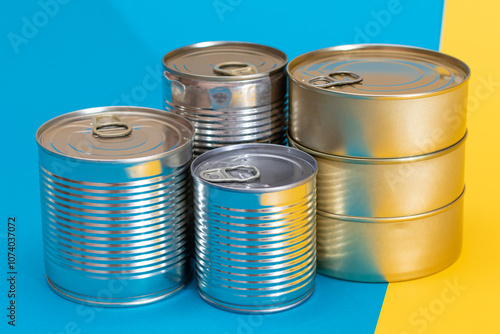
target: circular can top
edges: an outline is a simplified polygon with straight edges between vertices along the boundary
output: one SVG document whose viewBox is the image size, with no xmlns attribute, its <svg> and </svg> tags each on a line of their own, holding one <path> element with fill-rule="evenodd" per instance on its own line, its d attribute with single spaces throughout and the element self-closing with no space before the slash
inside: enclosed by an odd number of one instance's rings
<svg viewBox="0 0 500 334">
<path fill-rule="evenodd" d="M 202 154 L 194 160 L 191 166 L 191 174 L 195 180 L 212 186 L 236 191 L 255 192 L 270 192 L 293 188 L 307 182 L 317 174 L 317 163 L 312 156 L 295 148 L 272 144 L 240 144 L 215 149 Z"/>
<path fill-rule="evenodd" d="M 455 58 L 442 53 L 426 49 L 395 45 L 371 44 L 360 44 L 334 47 L 310 52 L 297 57 L 290 62 L 287 68 L 289 78 L 302 86 L 327 92 L 358 96 L 381 98 L 385 96 L 390 98 L 438 94 L 456 87 L 467 81 L 470 75 L 470 71 L 466 64 Z"/>
<path fill-rule="evenodd" d="M 176 49 L 166 54 L 163 59 L 163 63 L 167 71 L 179 76 L 212 81 L 234 81 L 254 79 L 267 76 L 282 71 L 288 60 L 286 55 L 280 50 L 267 46 L 258 44 L 243 42 L 224 42 L 205 42 L 190 45 Z"/>
<path fill-rule="evenodd" d="M 37 142 L 44 149 L 59 155 L 81 160 L 96 161 L 113 161 L 120 162 L 148 160 L 183 150 L 192 150 L 192 143 L 195 131 L 193 126 L 181 116 L 163 111 L 149 108 L 121 106 L 92 108 L 76 111 L 59 116 L 43 124 L 36 133 Z"/>
</svg>

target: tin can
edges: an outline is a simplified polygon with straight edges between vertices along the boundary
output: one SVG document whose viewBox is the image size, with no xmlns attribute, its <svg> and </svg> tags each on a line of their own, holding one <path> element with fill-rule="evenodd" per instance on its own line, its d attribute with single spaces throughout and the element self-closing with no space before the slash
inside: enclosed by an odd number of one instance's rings
<svg viewBox="0 0 500 334">
<path fill-rule="evenodd" d="M 180 290 L 188 280 L 191 273 L 189 236 L 192 232 L 192 220 L 189 168 L 192 157 L 193 126 L 180 116 L 153 109 L 136 107 L 101 107 L 77 111 L 54 118 L 41 126 L 36 135 L 39 152 L 42 227 L 47 278 L 51 288 L 60 295 L 73 301 L 85 304 L 116 307 L 146 304 L 163 299 Z"/>
<path fill-rule="evenodd" d="M 284 53 L 274 48 L 258 44 L 239 42 L 205 42 L 187 46 L 171 51 L 164 56 L 163 61 L 165 71 L 164 90 L 165 108 L 169 111 L 182 115 L 193 123 L 196 129 L 196 135 L 194 143 L 194 152 L 196 156 L 211 149 L 233 144 L 262 142 L 267 143 L 283 144 L 286 140 L 287 104 L 287 78 L 284 69 L 288 59 Z"/>
<path fill-rule="evenodd" d="M 203 154 L 193 161 L 191 172 L 194 182 L 196 261 L 198 286 L 201 297 L 214 306 L 234 312 L 267 313 L 285 310 L 304 302 L 313 292 L 316 265 L 315 210 L 315 179 L 317 164 L 311 156 L 294 148 L 270 144 L 242 144 L 219 148 Z"/>
<path fill-rule="evenodd" d="M 298 143 L 314 150 L 334 155 L 370 158 L 391 158 L 413 156 L 441 150 L 452 145 L 461 139 L 466 131 L 466 113 L 468 84 L 470 71 L 466 64 L 456 58 L 431 50 L 394 45 L 360 44 L 334 47 L 310 52 L 293 59 L 288 65 L 290 110 L 289 134 Z"/>
<path fill-rule="evenodd" d="M 290 137 L 288 139 L 291 145 L 312 155 L 318 163 L 317 188 L 317 206 L 319 211 L 340 215 L 360 217 L 375 217 L 379 218 L 409 216 L 429 212 L 446 205 L 454 200 L 462 193 L 464 184 L 465 141 L 466 134 L 460 141 L 449 147 L 439 151 L 411 157 L 375 159 L 337 156 L 315 151 L 299 144 Z"/>
<path fill-rule="evenodd" d="M 318 272 L 333 277 L 348 280 L 370 282 L 392 282 L 413 279 L 433 274 L 442 270 L 454 263 L 460 255 L 462 242 L 463 208 L 463 192 L 456 200 L 445 206 L 435 210 L 417 215 L 403 217 L 385 218 L 372 218 L 347 216 L 317 211 L 317 254 Z"/>
</svg>

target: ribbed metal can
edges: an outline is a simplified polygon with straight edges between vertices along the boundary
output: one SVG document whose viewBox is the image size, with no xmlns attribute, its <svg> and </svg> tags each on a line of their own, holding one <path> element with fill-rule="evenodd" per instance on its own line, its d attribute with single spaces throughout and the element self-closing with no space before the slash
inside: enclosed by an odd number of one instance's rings
<svg viewBox="0 0 500 334">
<path fill-rule="evenodd" d="M 191 169 L 194 182 L 196 265 L 199 292 L 206 301 L 217 307 L 234 312 L 267 313 L 285 310 L 300 304 L 312 294 L 316 269 L 315 180 L 317 164 L 311 156 L 294 148 L 270 144 L 243 144 L 219 148 L 203 154 L 193 161 Z"/>
<path fill-rule="evenodd" d="M 313 51 L 299 56 L 288 63 L 290 115 L 289 134 L 298 143 L 317 151 L 333 155 L 367 158 L 394 158 L 420 155 L 441 150 L 456 143 L 465 135 L 466 129 L 467 94 L 470 71 L 466 64 L 456 58 L 435 51 L 401 45 L 362 44 L 340 46 Z"/>
<path fill-rule="evenodd" d="M 443 207 L 452 202 L 462 193 L 464 186 L 465 152 L 466 134 L 460 141 L 449 147 L 442 150 L 412 157 L 375 159 L 337 156 L 315 151 L 301 145 L 289 137 L 290 145 L 311 154 L 318 163 L 317 188 L 317 210 L 334 214 L 361 217 L 375 217 L 379 218 L 398 217 L 416 215 Z"/>
<path fill-rule="evenodd" d="M 93 305 L 118 307 L 146 304 L 163 299 L 180 290 L 188 280 L 191 274 L 189 237 L 192 232 L 192 219 L 189 166 L 192 159 L 193 126 L 180 116 L 153 109 L 137 107 L 101 107 L 77 111 L 59 116 L 41 125 L 36 134 L 39 151 L 41 213 L 46 273 L 51 288 L 61 296 L 76 302 Z"/>
<path fill-rule="evenodd" d="M 282 144 L 286 141 L 287 103 L 287 80 L 285 69 L 287 58 L 284 53 L 274 48 L 258 44 L 239 42 L 204 42 L 183 47 L 167 53 L 163 58 L 164 70 L 164 103 L 167 110 L 183 116 L 193 123 L 196 129 L 196 135 L 194 143 L 194 152 L 195 156 L 214 148 L 235 144 L 248 143 L 267 143 Z"/>
<path fill-rule="evenodd" d="M 332 214 L 327 212 L 317 211 L 317 248 L 318 272 L 332 277 L 348 280 L 370 282 L 392 282 L 413 279 L 433 274 L 447 268 L 457 260 L 460 254 L 462 246 L 464 192 L 458 198 L 449 204 L 435 210 L 411 216 L 386 218 L 356 217 Z"/>
</svg>

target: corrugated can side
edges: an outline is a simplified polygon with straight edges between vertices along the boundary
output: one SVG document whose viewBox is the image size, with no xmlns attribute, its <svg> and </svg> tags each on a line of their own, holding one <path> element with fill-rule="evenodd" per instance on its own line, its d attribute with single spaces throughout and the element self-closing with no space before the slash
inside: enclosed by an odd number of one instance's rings
<svg viewBox="0 0 500 334">
<path fill-rule="evenodd" d="M 298 183 L 277 187 L 232 189 L 220 183 L 212 183 L 202 179 L 196 172 L 204 158 L 217 157 L 218 151 L 230 148 L 237 154 L 248 157 L 244 147 L 274 147 L 278 145 L 260 144 L 230 146 L 214 150 L 200 156 L 193 162 L 192 171 L 194 182 L 196 265 L 198 285 L 201 296 L 212 305 L 229 311 L 249 313 L 267 313 L 285 310 L 300 304 L 310 296 L 313 290 L 316 266 L 315 201 L 315 171 Z M 295 149 L 277 146 L 289 151 Z M 309 162 L 315 165 L 314 159 L 310 158 Z M 297 156 L 301 156 L 302 152 L 298 151 Z M 279 155 L 279 151 L 271 154 Z"/>
<path fill-rule="evenodd" d="M 433 211 L 413 216 L 382 219 L 336 215 L 319 211 L 317 213 L 317 254 L 318 272 L 333 277 L 347 280 L 369 282 L 393 282 L 413 279 L 433 274 L 445 269 L 456 261 L 460 255 L 462 242 L 463 209 L 464 195 L 463 193 L 455 201 L 443 207 Z"/>
<path fill-rule="evenodd" d="M 195 156 L 214 148 L 235 144 L 250 143 L 265 143 L 284 144 L 286 140 L 286 126 L 288 113 L 287 100 L 287 78 L 284 67 L 287 61 L 286 55 L 277 49 L 257 44 L 240 42 L 204 42 L 180 48 L 167 53 L 163 59 L 164 69 L 163 99 L 166 110 L 181 115 L 191 121 L 197 130 L 194 145 Z M 228 70 L 219 71 L 219 66 L 227 66 Z"/>
<path fill-rule="evenodd" d="M 194 129 L 187 121 L 176 115 L 164 117 L 164 112 L 147 108 L 129 107 L 104 107 L 84 110 L 60 116 L 44 124 L 38 131 L 42 225 L 46 270 L 48 282 L 54 291 L 65 298 L 84 304 L 114 307 L 141 305 L 161 300 L 180 290 L 190 278 L 192 270 L 189 259 L 192 248 L 189 241 L 192 234 L 192 217 L 189 166 L 192 156 L 192 144 Z M 132 135 L 107 138 L 92 136 L 91 121 L 102 115 L 107 117 L 119 115 L 125 120 L 131 120 Z M 156 119 L 184 128 L 178 132 L 183 135 L 169 148 L 156 150 L 156 143 L 148 144 L 145 131 L 151 134 Z M 81 148 L 71 146 L 73 136 L 83 136 Z M 140 151 L 135 144 L 136 139 L 142 141 L 146 151 Z M 67 139 L 67 143 L 55 140 L 60 133 Z M 115 123 L 109 126 L 110 131 L 118 131 Z M 169 138 L 159 138 L 163 146 Z M 152 121 L 144 125 L 147 118 L 152 117 Z M 73 117 L 79 124 L 70 124 Z M 63 151 L 69 145 L 73 151 Z M 74 157 L 67 152 L 78 152 Z M 127 153 L 135 157 L 127 159 Z"/>
</svg>

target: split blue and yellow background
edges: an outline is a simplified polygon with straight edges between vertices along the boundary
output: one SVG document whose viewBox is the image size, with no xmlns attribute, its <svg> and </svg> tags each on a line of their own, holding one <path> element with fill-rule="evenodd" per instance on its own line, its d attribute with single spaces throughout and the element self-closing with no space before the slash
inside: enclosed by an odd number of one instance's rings
<svg viewBox="0 0 500 334">
<path fill-rule="evenodd" d="M 178 333 L 289 333 L 304 332 L 339 333 L 500 333 L 500 228 L 498 216 L 500 180 L 497 175 L 500 161 L 500 26 L 498 22 L 499 5 L 496 1 L 440 0 L 289 1 L 237 0 L 181 1 L 79 0 L 4 1 L 0 6 L 0 139 L 2 146 L 0 201 L 0 333 Z M 161 108 L 161 58 L 168 51 L 187 44 L 211 40 L 238 40 L 267 44 L 283 50 L 291 59 L 307 51 L 341 44 L 362 43 L 389 43 L 413 45 L 442 51 L 464 60 L 471 68 L 466 174 L 467 185 L 463 252 L 456 264 L 436 275 L 408 282 L 384 284 L 367 284 L 341 281 L 318 275 L 315 293 L 308 302 L 290 311 L 272 315 L 241 315 L 224 312 L 207 305 L 198 297 L 194 281 L 184 291 L 167 300 L 148 306 L 124 309 L 104 309 L 78 305 L 60 298 L 50 291 L 44 276 L 35 131 L 44 121 L 63 113 L 89 107 L 109 105 L 136 105 Z M 16 327 L 7 325 L 7 219 L 15 215 L 17 223 L 17 310 Z"/>
</svg>

